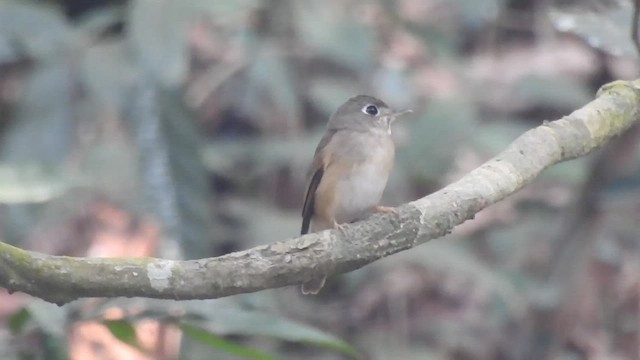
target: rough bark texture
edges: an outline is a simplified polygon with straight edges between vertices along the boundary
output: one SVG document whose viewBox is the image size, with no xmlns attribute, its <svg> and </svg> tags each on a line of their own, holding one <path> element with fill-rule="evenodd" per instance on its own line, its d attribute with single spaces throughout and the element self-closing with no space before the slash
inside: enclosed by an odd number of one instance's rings
<svg viewBox="0 0 640 360">
<path fill-rule="evenodd" d="M 501 153 L 454 183 L 433 194 L 401 206 L 397 214 L 374 215 L 366 221 L 346 226 L 340 230 L 325 231 L 281 241 L 218 257 L 187 261 L 177 261 L 149 258 L 81 258 L 50 256 L 22 250 L 0 242 L 0 286 L 12 291 L 21 291 L 54 303 L 62 304 L 81 297 L 143 297 L 173 299 L 208 299 L 301 283 L 313 279 L 315 273 L 334 274 L 352 271 L 383 257 L 411 248 L 448 233 L 457 225 L 473 217 L 475 213 L 515 192 L 530 182 L 546 168 L 554 164 L 586 155 L 633 125 L 640 116 L 640 79 L 632 82 L 619 81 L 604 86 L 592 102 L 557 121 L 547 122 L 523 134 Z"/>
</svg>

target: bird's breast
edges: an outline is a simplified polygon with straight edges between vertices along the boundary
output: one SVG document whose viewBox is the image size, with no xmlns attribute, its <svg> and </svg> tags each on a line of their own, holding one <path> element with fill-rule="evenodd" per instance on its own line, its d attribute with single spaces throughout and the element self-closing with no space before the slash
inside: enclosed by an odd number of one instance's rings
<svg viewBox="0 0 640 360">
<path fill-rule="evenodd" d="M 346 223 L 361 219 L 365 216 L 370 209 L 378 204 L 383 193 L 393 164 L 394 154 L 394 146 L 392 140 L 387 137 L 380 137 L 371 142 L 376 145 L 364 143 L 360 153 L 360 161 L 354 161 L 348 172 L 337 181 L 336 188 L 338 201 L 336 205 L 335 218 L 338 223 Z"/>
</svg>

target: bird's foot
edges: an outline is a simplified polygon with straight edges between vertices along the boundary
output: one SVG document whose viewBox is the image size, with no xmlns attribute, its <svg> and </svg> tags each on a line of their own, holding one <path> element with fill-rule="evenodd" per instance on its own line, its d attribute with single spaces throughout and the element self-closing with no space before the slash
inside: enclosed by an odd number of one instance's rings
<svg viewBox="0 0 640 360">
<path fill-rule="evenodd" d="M 345 227 L 345 224 L 340 224 L 335 221 L 333 223 L 333 228 L 340 231 L 343 231 Z"/>
</svg>

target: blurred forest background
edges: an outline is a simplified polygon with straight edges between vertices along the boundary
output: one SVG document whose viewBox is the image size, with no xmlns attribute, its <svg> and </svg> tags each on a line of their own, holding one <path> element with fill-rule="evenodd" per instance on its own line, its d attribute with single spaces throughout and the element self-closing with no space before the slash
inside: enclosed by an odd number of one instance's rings
<svg viewBox="0 0 640 360">
<path fill-rule="evenodd" d="M 45 253 L 78 256 L 153 256 L 182 259 L 215 256 L 298 235 L 307 167 L 328 117 L 345 99 L 360 93 L 375 95 L 396 108 L 412 108 L 415 112 L 394 125 L 398 159 L 382 204 L 397 205 L 427 195 L 463 175 L 500 151 L 523 131 L 569 113 L 590 101 L 602 83 L 638 77 L 638 58 L 631 40 L 632 1 L 420 0 L 86 0 L 0 1 L 0 241 Z M 525 359 L 640 359 L 640 188 L 638 134 L 634 129 L 592 156 L 555 166 L 521 192 L 481 212 L 449 236 L 332 279 L 318 297 L 302 297 L 294 286 L 212 301 L 169 302 L 144 299 L 87 299 L 60 307 L 0 289 L 0 358 L 5 359 Z"/>
</svg>

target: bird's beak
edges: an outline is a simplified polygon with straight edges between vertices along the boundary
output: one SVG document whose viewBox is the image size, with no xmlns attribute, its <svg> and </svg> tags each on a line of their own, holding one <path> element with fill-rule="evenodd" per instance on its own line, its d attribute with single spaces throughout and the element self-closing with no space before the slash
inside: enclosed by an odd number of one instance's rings
<svg viewBox="0 0 640 360">
<path fill-rule="evenodd" d="M 411 113 L 414 111 L 410 109 L 406 109 L 406 110 L 397 111 L 392 114 L 392 115 L 394 119 L 398 117 L 406 114 Z"/>
</svg>

